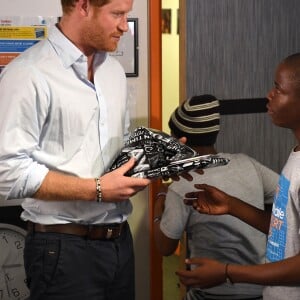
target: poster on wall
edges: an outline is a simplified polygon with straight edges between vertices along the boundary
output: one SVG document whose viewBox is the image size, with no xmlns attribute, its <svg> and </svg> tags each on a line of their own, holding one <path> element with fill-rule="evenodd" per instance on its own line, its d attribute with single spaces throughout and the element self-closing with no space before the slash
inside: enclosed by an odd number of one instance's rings
<svg viewBox="0 0 300 300">
<path fill-rule="evenodd" d="M 21 53 L 41 40 L 46 38 L 48 34 L 48 27 L 51 25 L 56 23 L 58 19 L 57 17 L 43 17 L 39 16 L 35 17 L 9 16 L 0 16 L 0 73 L 8 63 Z"/>
</svg>

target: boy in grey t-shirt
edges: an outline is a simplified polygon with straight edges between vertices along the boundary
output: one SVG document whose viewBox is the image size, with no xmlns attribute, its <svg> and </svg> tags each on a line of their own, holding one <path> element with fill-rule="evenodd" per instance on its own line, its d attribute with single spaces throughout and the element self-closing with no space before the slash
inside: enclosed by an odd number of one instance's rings
<svg viewBox="0 0 300 300">
<path fill-rule="evenodd" d="M 187 233 L 189 257 L 204 256 L 235 264 L 252 264 L 263 263 L 265 259 L 266 235 L 232 216 L 215 216 L 201 215 L 191 207 L 184 204 L 183 200 L 186 193 L 193 189 L 195 183 L 206 183 L 214 185 L 223 190 L 245 200 L 250 204 L 262 209 L 268 204 L 272 204 L 278 178 L 278 174 L 264 166 L 252 158 L 244 154 L 218 153 L 222 157 L 227 157 L 230 161 L 228 165 L 215 168 L 205 169 L 204 174 L 200 175 L 195 172 L 190 172 L 194 180 L 189 182 L 181 180 L 170 185 L 164 202 L 162 195 L 157 199 L 155 208 L 156 216 L 161 215 L 161 207 L 163 203 L 165 207 L 160 222 L 156 222 L 155 228 L 158 248 L 163 255 L 167 255 L 173 253 L 185 230 Z M 190 98 L 177 108 L 171 116 L 169 123 L 172 135 L 178 138 L 187 137 L 186 144 L 191 147 L 201 155 L 212 154 L 218 154 L 215 145 L 220 125 L 219 102 L 213 95 L 203 95 Z M 228 299 L 260 299 L 262 295 L 262 286 L 242 283 L 234 285 L 224 283 L 219 286 L 204 290 L 198 289 L 189 289 L 185 299 Z"/>
</svg>

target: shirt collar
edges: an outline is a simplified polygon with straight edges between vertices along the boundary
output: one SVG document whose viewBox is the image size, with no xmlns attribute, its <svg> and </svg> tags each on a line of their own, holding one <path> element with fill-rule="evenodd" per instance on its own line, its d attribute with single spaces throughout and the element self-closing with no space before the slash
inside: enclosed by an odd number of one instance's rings
<svg viewBox="0 0 300 300">
<path fill-rule="evenodd" d="M 67 68 L 69 67 L 77 61 L 81 59 L 83 59 L 84 56 L 82 52 L 56 27 L 58 26 L 54 26 L 50 29 L 48 39 L 52 45 L 58 56 L 61 60 L 64 66 Z"/>
<path fill-rule="evenodd" d="M 57 28 L 57 26 L 52 26 L 49 32 L 48 40 L 52 45 L 58 56 L 61 60 L 65 68 L 71 67 L 74 64 L 78 63 L 87 62 L 87 57 Z M 95 56 L 96 60 L 100 64 L 106 59 L 107 53 L 102 51 L 98 51 Z"/>
</svg>

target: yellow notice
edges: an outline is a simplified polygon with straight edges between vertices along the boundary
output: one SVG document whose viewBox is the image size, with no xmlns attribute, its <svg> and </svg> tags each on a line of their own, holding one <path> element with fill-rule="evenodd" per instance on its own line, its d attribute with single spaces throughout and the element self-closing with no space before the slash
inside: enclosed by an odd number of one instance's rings
<svg viewBox="0 0 300 300">
<path fill-rule="evenodd" d="M 0 39 L 44 39 L 47 35 L 47 27 L 45 26 L 0 26 Z"/>
</svg>

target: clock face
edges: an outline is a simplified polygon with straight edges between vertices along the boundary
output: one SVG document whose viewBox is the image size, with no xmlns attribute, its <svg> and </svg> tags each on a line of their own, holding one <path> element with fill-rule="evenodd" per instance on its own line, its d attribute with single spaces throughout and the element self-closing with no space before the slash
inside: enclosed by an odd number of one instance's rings
<svg viewBox="0 0 300 300">
<path fill-rule="evenodd" d="M 19 227 L 10 224 L 6 224 L 0 223 L 0 300 L 13 300 L 11 299 L 22 300 L 29 299 L 29 291 L 26 285 L 26 279 L 24 267 L 23 255 L 26 231 Z"/>
</svg>

